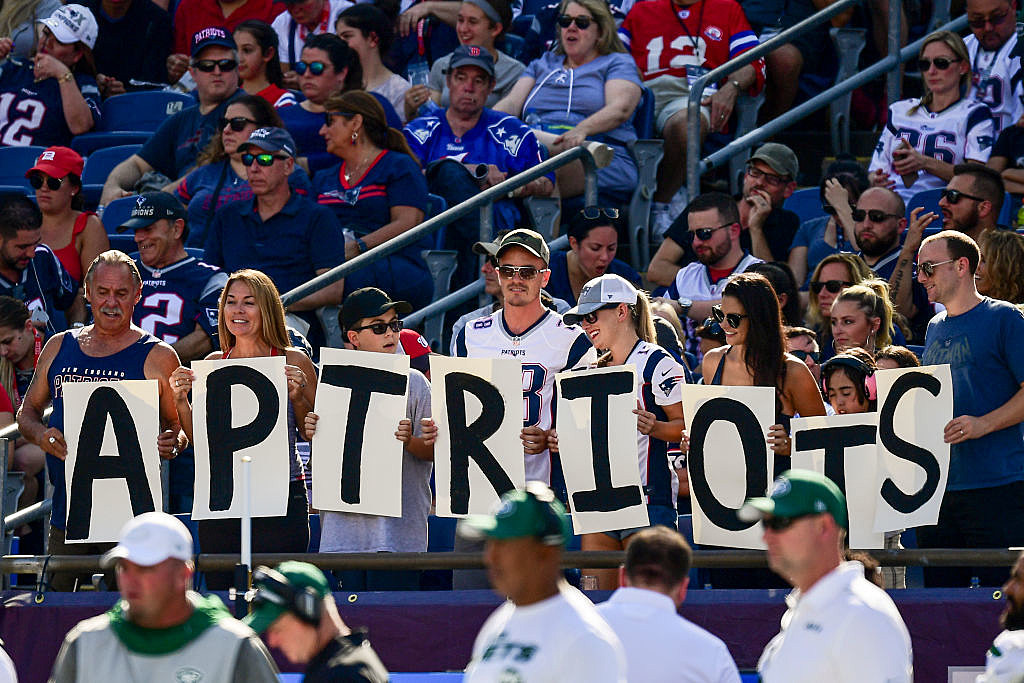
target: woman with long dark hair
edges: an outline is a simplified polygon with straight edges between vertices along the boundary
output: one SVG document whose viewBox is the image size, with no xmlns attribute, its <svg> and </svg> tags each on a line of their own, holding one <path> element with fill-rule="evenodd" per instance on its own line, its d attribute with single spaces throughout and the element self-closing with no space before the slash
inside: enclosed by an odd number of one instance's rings
<svg viewBox="0 0 1024 683">
<path fill-rule="evenodd" d="M 279 44 L 277 34 L 269 23 L 256 19 L 250 19 L 240 23 L 232 33 L 238 49 L 238 72 L 241 88 L 250 94 L 259 96 L 275 107 L 289 106 L 298 103 L 294 93 L 284 87 L 283 75 L 278 52 Z"/>
<path fill-rule="evenodd" d="M 363 75 L 363 86 L 366 91 L 379 94 L 387 99 L 405 123 L 404 97 L 411 86 L 408 81 L 390 70 L 383 62 L 382 55 L 388 54 L 395 37 L 394 23 L 381 9 L 370 3 L 361 3 L 349 7 L 339 14 L 336 24 L 336 32 L 358 55 Z"/>
<path fill-rule="evenodd" d="M 802 321 L 800 314 L 800 298 L 796 280 L 792 271 L 787 263 L 779 261 L 775 262 L 762 262 L 751 265 L 745 272 L 760 273 L 768 279 L 776 293 L 783 317 L 783 326 L 799 326 Z"/>
</svg>

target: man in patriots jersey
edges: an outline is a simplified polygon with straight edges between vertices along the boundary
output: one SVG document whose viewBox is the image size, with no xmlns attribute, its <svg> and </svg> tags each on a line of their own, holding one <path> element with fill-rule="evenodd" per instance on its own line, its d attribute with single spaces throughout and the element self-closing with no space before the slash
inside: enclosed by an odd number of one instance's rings
<svg viewBox="0 0 1024 683">
<path fill-rule="evenodd" d="M 69 324 L 86 321 L 85 301 L 76 297 L 77 286 L 49 247 L 41 243 L 42 216 L 36 204 L 27 198 L 9 196 L 0 201 L 0 293 L 23 301 L 32 313 L 33 321 L 46 326 L 47 336 L 65 330 L 64 320 Z M 65 311 L 66 317 L 57 315 Z"/>
<path fill-rule="evenodd" d="M 966 10 L 971 33 L 964 39 L 970 58 L 972 83 L 971 94 L 973 101 L 986 104 L 994 116 L 995 134 L 1016 122 L 1024 111 L 1021 65 L 1015 19 L 1016 15 L 1016 2 L 1009 0 L 968 0 Z"/>
<path fill-rule="evenodd" d="M 133 229 L 135 241 L 139 248 L 139 256 L 135 260 L 142 276 L 142 293 L 133 315 L 134 323 L 173 347 L 183 363 L 204 357 L 217 348 L 218 300 L 227 279 L 227 274 L 187 253 L 184 246 L 189 231 L 185 221 L 186 210 L 174 196 L 163 192 L 151 192 L 139 195 L 128 220 L 118 228 L 119 233 Z"/>
<path fill-rule="evenodd" d="M 484 104 L 495 85 L 495 66 L 489 52 L 480 46 L 462 45 L 454 51 L 447 76 L 451 105 L 439 114 L 413 119 L 403 130 L 413 151 L 425 165 L 429 191 L 445 198 L 449 206 L 453 206 L 504 180 L 538 164 L 543 158 L 542 147 L 531 129 L 516 117 L 486 108 Z M 446 247 L 459 250 L 460 256 L 454 285 L 466 284 L 476 276 L 475 258 L 469 247 L 480 238 L 477 215 L 469 215 L 449 224 L 446 234 Z M 494 203 L 494 232 L 515 228 L 520 213 L 514 203 L 505 200 Z M 516 191 L 516 196 L 549 195 L 554 187 L 554 175 L 550 174 L 533 181 Z"/>
<path fill-rule="evenodd" d="M 665 140 L 665 154 L 658 171 L 658 183 L 652 210 L 655 234 L 662 235 L 674 217 L 669 214 L 668 205 L 685 180 L 687 132 L 687 108 L 690 84 L 698 78 L 758 44 L 741 7 L 735 0 L 648 0 L 634 5 L 620 28 L 620 37 L 638 65 L 645 85 L 655 96 L 656 129 Z M 755 96 L 765 83 L 765 60 L 758 59 L 705 90 L 702 105 L 701 134 L 725 130 L 739 94 L 746 91 Z"/>
</svg>

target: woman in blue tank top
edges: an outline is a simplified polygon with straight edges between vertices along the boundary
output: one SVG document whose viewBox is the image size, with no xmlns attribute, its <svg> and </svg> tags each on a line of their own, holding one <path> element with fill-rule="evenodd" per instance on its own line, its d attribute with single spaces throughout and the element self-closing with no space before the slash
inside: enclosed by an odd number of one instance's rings
<svg viewBox="0 0 1024 683">
<path fill-rule="evenodd" d="M 288 420 L 290 476 L 287 514 L 280 517 L 261 517 L 252 519 L 252 552 L 303 553 L 308 549 L 309 538 L 308 513 L 304 473 L 296 448 L 297 429 L 313 406 L 316 390 L 317 375 L 311 360 L 303 351 L 290 346 L 280 296 L 271 279 L 259 270 L 243 269 L 231 275 L 222 293 L 218 307 L 219 333 L 223 350 L 209 354 L 206 360 L 249 358 L 285 355 L 289 399 Z M 240 547 L 240 525 L 237 519 L 198 521 L 199 542 L 203 553 L 237 552 Z M 192 434 L 192 410 L 187 398 L 195 374 L 190 370 L 180 366 L 170 377 L 179 414 L 187 434 Z M 231 584 L 231 573 L 207 573 L 207 587 L 212 590 L 227 589 Z"/>
</svg>

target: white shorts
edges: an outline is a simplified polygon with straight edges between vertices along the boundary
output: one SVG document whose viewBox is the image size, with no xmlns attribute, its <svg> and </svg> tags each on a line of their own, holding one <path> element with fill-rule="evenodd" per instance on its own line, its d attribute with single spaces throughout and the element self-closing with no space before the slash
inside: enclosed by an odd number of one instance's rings
<svg viewBox="0 0 1024 683">
<path fill-rule="evenodd" d="M 657 134 L 661 137 L 665 125 L 674 114 L 688 107 L 690 89 L 687 79 L 669 75 L 662 75 L 643 84 L 654 94 L 655 104 L 655 125 Z M 710 123 L 710 107 L 702 104 L 701 111 L 704 121 Z M 705 95 L 710 96 L 716 89 L 710 87 L 705 89 Z"/>
</svg>

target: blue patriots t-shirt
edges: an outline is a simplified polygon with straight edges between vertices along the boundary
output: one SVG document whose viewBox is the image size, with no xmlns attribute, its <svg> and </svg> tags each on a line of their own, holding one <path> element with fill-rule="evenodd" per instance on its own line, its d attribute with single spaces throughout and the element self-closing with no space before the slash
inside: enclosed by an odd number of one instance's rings
<svg viewBox="0 0 1024 683">
<path fill-rule="evenodd" d="M 193 166 L 200 153 L 218 131 L 218 127 L 231 101 L 246 92 L 240 89 L 205 115 L 201 114 L 199 104 L 183 110 L 165 120 L 153 135 L 144 144 L 138 155 L 157 171 L 172 179 L 180 178 Z"/>
<path fill-rule="evenodd" d="M 35 79 L 32 62 L 15 58 L 11 58 L 0 67 L 0 146 L 68 146 L 73 136 L 65 119 L 59 82 L 54 78 L 48 78 L 37 83 Z M 96 80 L 88 74 L 75 74 L 75 80 L 92 114 L 94 127 L 98 127 L 101 120 L 100 96 Z"/>
<path fill-rule="evenodd" d="M 205 263 L 191 255 L 164 268 L 151 268 L 145 265 L 140 258 L 134 259 L 143 278 L 141 298 L 133 312 L 133 322 L 147 332 L 169 344 L 173 344 L 194 331 L 197 324 L 212 339 L 214 348 L 218 348 L 218 305 L 220 294 L 227 282 L 228 275 L 216 267 Z"/>
<path fill-rule="evenodd" d="M 23 301 L 30 311 L 41 309 L 46 311 L 50 320 L 47 331 L 48 335 L 64 330 L 64 318 L 59 313 L 69 308 L 73 302 L 78 287 L 52 250 L 44 244 L 38 244 L 33 259 L 21 274 L 20 279 L 15 283 L 0 274 L 0 295 L 5 295 Z"/>
</svg>

